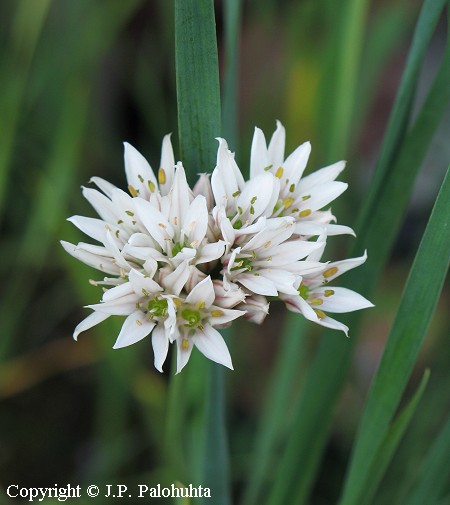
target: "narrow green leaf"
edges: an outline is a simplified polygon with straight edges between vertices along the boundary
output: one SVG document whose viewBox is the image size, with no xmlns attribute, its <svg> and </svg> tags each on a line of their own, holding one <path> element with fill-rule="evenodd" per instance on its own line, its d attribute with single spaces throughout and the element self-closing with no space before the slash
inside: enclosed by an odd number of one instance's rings
<svg viewBox="0 0 450 505">
<path fill-rule="evenodd" d="M 370 472 L 374 456 L 378 450 L 409 378 L 436 306 L 448 268 L 450 244 L 450 171 L 448 171 L 427 226 L 409 276 L 395 321 L 391 332 L 365 408 L 340 505 L 357 505 L 366 486 L 371 477 Z"/>
<path fill-rule="evenodd" d="M 205 424 L 204 423 L 205 433 L 203 468 L 203 485 L 211 489 L 211 494 L 214 498 L 214 503 L 218 505 L 226 505 L 231 504 L 228 446 L 225 422 L 225 390 L 224 383 L 225 367 L 211 361 L 210 366 L 210 375 L 206 395 Z M 204 504 L 210 503 L 208 498 L 204 498 Z"/>
<path fill-rule="evenodd" d="M 333 409 L 346 376 L 356 339 L 344 340 L 331 331 L 325 331 L 317 353 L 308 375 L 297 407 L 294 425 L 284 454 L 276 471 L 275 483 L 268 505 L 276 505 L 294 497 L 295 503 L 303 504 L 309 492 L 324 447 Z M 400 152 L 387 180 L 378 196 L 376 205 L 371 213 L 366 213 L 366 219 L 361 228 L 353 250 L 353 254 L 361 254 L 362 250 L 368 248 L 369 258 L 365 265 L 347 274 L 345 286 L 355 290 L 366 296 L 370 296 L 391 248 L 407 204 L 415 178 L 427 151 L 430 140 L 445 110 L 450 97 L 450 56 L 448 48 L 442 64 L 420 113 L 406 140 L 402 144 Z M 351 332 L 355 330 L 360 317 L 359 313 L 353 313 L 342 318 L 343 322 L 349 326 Z M 301 463 L 302 467 L 301 479 L 296 470 Z"/>
<path fill-rule="evenodd" d="M 238 104 L 238 95 L 239 39 L 240 24 L 242 5 L 241 0 L 227 0 L 223 5 L 225 25 L 225 38 L 224 42 L 225 48 L 225 66 L 223 84 L 222 111 L 222 123 L 223 135 L 230 147 L 233 151 L 237 150 L 238 126 L 237 116 Z"/>
<path fill-rule="evenodd" d="M 389 168 L 393 163 L 399 147 L 407 130 L 412 105 L 420 69 L 425 52 L 447 0 L 424 0 L 412 42 L 405 68 L 393 108 L 390 117 L 373 179 L 371 183 L 371 190 L 368 196 L 367 202 L 360 216 L 357 229 L 362 229 L 369 216 L 373 211 L 388 175 Z"/>
<path fill-rule="evenodd" d="M 249 475 L 249 482 L 244 495 L 243 504 L 248 505 L 255 505 L 261 501 L 268 478 L 272 471 L 272 466 L 276 455 L 276 451 L 285 439 L 289 424 L 286 413 L 291 402 L 293 385 L 297 388 L 299 387 L 295 380 L 298 375 L 298 371 L 304 361 L 304 339 L 302 334 L 308 323 L 304 319 L 300 319 L 297 314 L 288 313 L 286 326 L 272 377 L 266 397 L 265 407 L 261 415 L 261 422 L 255 438 L 255 449 L 252 459 L 251 471 Z"/>
<path fill-rule="evenodd" d="M 217 46 L 215 28 L 214 5 L 213 0 L 175 0 L 175 44 L 178 121 L 181 157 L 191 177 L 196 173 L 212 171 L 215 165 L 217 146 L 215 139 L 221 131 L 220 97 Z M 202 385 L 207 385 L 205 416 L 203 427 L 204 442 L 199 446 L 197 438 L 191 444 L 190 461 L 201 457 L 201 467 L 200 485 L 210 488 L 214 501 L 220 505 L 227 505 L 230 501 L 227 443 L 224 414 L 224 370 L 214 363 L 210 366 L 209 375 L 193 368 L 193 363 L 189 363 L 190 367 L 182 372 L 193 379 L 201 379 Z M 170 416 L 178 417 L 177 410 L 170 412 Z M 195 428 L 190 433 L 199 433 Z M 195 401 L 194 397 L 189 399 L 190 402 Z"/>
<path fill-rule="evenodd" d="M 446 424 L 432 445 L 428 453 L 423 462 L 416 485 L 404 503 L 404 505 L 418 505 L 439 503 L 441 505 L 440 499 L 441 495 L 444 491 L 450 477 L 450 417 Z M 444 503 L 450 503 L 450 496 L 447 496 Z"/>
<path fill-rule="evenodd" d="M 420 384 L 416 392 L 408 404 L 389 428 L 377 454 L 373 461 L 370 473 L 370 477 L 363 488 L 360 497 L 359 505 L 369 505 L 372 501 L 375 493 L 388 466 L 412 419 L 428 383 L 430 373 L 427 369 L 423 376 Z"/>
<path fill-rule="evenodd" d="M 0 138 L 0 220 L 3 213 L 4 203 L 7 186 L 7 182 L 19 117 L 30 67 L 37 43 L 52 0 L 22 0 L 17 3 L 16 13 L 12 25 L 11 39 L 8 47 L 5 52 L 9 57 L 0 68 L 0 79 L 3 83 L 0 98 L 0 115 L 4 124 Z"/>
<path fill-rule="evenodd" d="M 175 37 L 176 75 L 180 152 L 180 156 L 190 177 L 201 172 L 211 172 L 215 165 L 217 148 L 215 138 L 221 135 L 220 100 L 218 62 L 213 0 L 175 0 Z"/>
<path fill-rule="evenodd" d="M 354 98 L 357 91 L 360 62 L 368 4 L 368 0 L 346 0 L 338 5 L 334 24 L 336 32 L 333 40 L 329 47 L 331 51 L 329 57 L 331 66 L 326 73 L 326 89 L 323 94 L 327 102 L 327 109 L 324 118 L 326 125 L 322 130 L 326 136 L 325 152 L 327 161 L 341 159 L 346 155 L 347 151 L 352 119 L 355 107 Z M 333 78 L 329 79 L 330 74 Z"/>
</svg>

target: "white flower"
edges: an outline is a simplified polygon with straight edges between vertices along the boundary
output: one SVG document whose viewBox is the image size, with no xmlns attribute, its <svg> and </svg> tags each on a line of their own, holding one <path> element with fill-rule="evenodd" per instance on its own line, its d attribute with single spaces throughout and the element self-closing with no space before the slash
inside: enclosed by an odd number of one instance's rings
<svg viewBox="0 0 450 505">
<path fill-rule="evenodd" d="M 326 284 L 342 273 L 363 263 L 367 256 L 333 263 L 321 263 L 328 236 L 353 232 L 349 227 L 331 224 L 335 218 L 326 206 L 346 189 L 346 184 L 334 181 L 344 167 L 343 161 L 302 177 L 311 150 L 309 143 L 301 145 L 285 161 L 284 156 L 285 131 L 280 122 L 267 148 L 262 130 L 256 129 L 252 145 L 250 180 L 245 181 L 225 140 L 219 139 L 217 163 L 210 180 L 208 174 L 201 174 L 192 191 L 188 185 L 182 162 L 175 163 L 170 135 L 164 136 L 159 170 L 156 176 L 143 156 L 129 144 L 125 143 L 125 168 L 129 194 L 97 176 L 91 180 L 99 189 L 83 188 L 83 194 L 100 218 L 73 216 L 68 220 L 97 243 L 62 244 L 68 253 L 109 276 L 91 284 L 103 286 L 104 292 L 101 302 L 87 307 L 95 311 L 75 327 L 74 338 L 113 315 L 126 317 L 113 348 L 119 348 L 134 344 L 148 337 L 152 343 L 155 367 L 161 372 L 171 343 L 177 346 L 177 374 L 187 364 L 194 346 L 209 359 L 232 369 L 232 361 L 226 344 L 217 330 L 241 316 L 260 325 L 269 311 L 269 297 L 280 297 L 289 308 L 322 325 L 343 330 L 347 334 L 349 328 L 328 316 L 326 312 L 346 312 L 372 306 L 365 298 L 345 288 L 329 288 Z"/>
<path fill-rule="evenodd" d="M 363 264 L 367 258 L 367 253 L 360 257 L 325 264 L 320 271 L 304 275 L 297 287 L 297 296 L 281 296 L 289 310 L 300 313 L 307 319 L 326 327 L 342 330 L 348 336 L 348 327 L 342 323 L 328 316 L 326 312 L 338 313 L 350 312 L 368 308 L 374 305 L 361 295 L 349 289 L 338 287 L 331 287 L 327 284 L 347 271 Z"/>
<path fill-rule="evenodd" d="M 269 219 L 261 218 L 263 225 L 263 229 L 237 247 L 222 260 L 225 267 L 223 271 L 225 290 L 230 282 L 239 283 L 252 293 L 268 296 L 276 296 L 280 293 L 295 294 L 294 284 L 300 275 L 307 272 L 314 271 L 322 265 L 315 262 L 304 262 L 300 261 L 322 245 L 322 242 L 313 242 L 301 240 L 289 240 L 294 232 L 294 220 L 289 217 L 283 217 Z"/>
<path fill-rule="evenodd" d="M 320 210 L 334 200 L 347 189 L 347 184 L 335 180 L 345 167 L 345 162 L 341 161 L 312 173 L 302 178 L 311 150 L 311 144 L 307 142 L 301 145 L 284 160 L 285 140 L 285 130 L 281 123 L 277 120 L 277 128 L 272 137 L 268 147 L 263 133 L 259 128 L 255 128 L 251 150 L 250 177 L 253 178 L 267 172 L 272 173 L 280 182 L 279 199 L 273 213 L 274 216 L 287 215 L 294 217 L 296 221 L 296 234 L 308 236 L 319 235 L 325 227 L 328 235 L 347 234 L 355 234 L 349 227 L 329 224 L 334 218 L 330 212 L 325 213 Z"/>
<path fill-rule="evenodd" d="M 177 361 L 177 374 L 186 365 L 194 345 L 208 358 L 229 368 L 233 368 L 228 349 L 221 335 L 213 326 L 218 326 L 222 327 L 237 318 L 246 313 L 240 310 L 227 309 L 214 305 L 215 295 L 213 284 L 209 275 L 193 289 L 184 300 L 180 300 L 177 305 L 177 315 L 179 335 L 176 339 L 178 348 Z"/>
</svg>

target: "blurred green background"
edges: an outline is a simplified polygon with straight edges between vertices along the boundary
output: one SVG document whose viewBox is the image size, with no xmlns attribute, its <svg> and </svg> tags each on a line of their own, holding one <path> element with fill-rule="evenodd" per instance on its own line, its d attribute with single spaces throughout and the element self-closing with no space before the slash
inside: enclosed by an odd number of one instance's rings
<svg viewBox="0 0 450 505">
<path fill-rule="evenodd" d="M 100 290 L 87 282 L 98 275 L 63 252 L 58 240 L 78 241 L 83 238 L 65 219 L 74 214 L 95 215 L 79 191 L 95 174 L 125 188 L 121 143 L 126 140 L 138 148 L 157 169 L 163 135 L 172 131 L 177 154 L 177 117 L 175 87 L 173 4 L 165 0 L 3 0 L 0 4 L 0 184 L 1 269 L 0 297 L 0 490 L 13 483 L 29 487 L 89 483 L 172 482 L 165 464 L 163 445 L 169 369 L 163 376 L 153 369 L 151 345 L 146 340 L 130 348 L 112 351 L 121 320 L 108 321 L 72 342 L 73 327 L 88 313 L 81 306 L 98 301 Z M 242 5 L 239 48 L 238 135 L 229 141 L 244 172 L 248 164 L 251 138 L 256 124 L 270 136 L 278 118 L 287 128 L 287 153 L 306 140 L 312 140 L 313 150 L 309 170 L 343 158 L 349 161 L 342 179 L 350 183 L 349 189 L 333 207 L 340 223 L 355 225 L 355 211 L 364 199 L 398 85 L 420 4 L 416 1 L 372 1 L 366 10 L 361 47 L 350 47 L 361 64 L 347 71 L 356 75 L 354 89 L 338 79 L 334 48 L 342 36 L 335 24 L 341 4 L 332 0 L 247 0 Z M 390 262 L 372 299 L 377 306 L 365 315 L 352 368 L 338 406 L 321 471 L 313 492 L 313 504 L 332 503 L 336 499 L 366 392 L 378 362 L 399 301 L 404 282 L 450 156 L 449 132 L 450 114 L 446 115 L 434 138 L 413 195 Z M 231 343 L 235 372 L 227 374 L 232 467 L 235 497 L 239 497 L 249 469 L 252 444 L 285 317 L 284 307 L 272 303 L 270 315 L 262 327 L 240 324 Z M 398 496 L 417 471 L 417 462 L 429 445 L 449 405 L 449 291 L 447 285 L 418 363 L 418 378 L 426 366 L 433 370 L 425 399 L 396 456 L 407 465 L 393 465 L 381 490 L 398 486 Z M 440 63 L 445 45 L 445 21 L 441 20 L 425 58 L 416 97 L 420 105 Z M 319 328 L 308 328 L 305 351 L 291 396 L 295 399 L 319 339 Z M 223 2 L 216 2 L 220 68 L 225 70 Z M 348 239 L 330 238 L 335 259 L 345 257 Z M 333 95 L 343 88 L 342 101 L 350 103 L 347 115 L 339 115 Z M 215 167 L 187 167 L 192 173 L 210 171 Z"/>
</svg>

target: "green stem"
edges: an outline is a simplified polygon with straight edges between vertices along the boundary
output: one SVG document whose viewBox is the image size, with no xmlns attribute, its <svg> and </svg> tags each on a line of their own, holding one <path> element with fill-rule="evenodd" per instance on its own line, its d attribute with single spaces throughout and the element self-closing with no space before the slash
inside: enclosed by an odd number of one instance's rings
<svg viewBox="0 0 450 505">
<path fill-rule="evenodd" d="M 215 504 L 220 505 L 229 505 L 231 502 L 229 480 L 230 482 L 229 469 L 229 462 L 227 436 L 225 422 L 225 396 L 224 375 L 225 371 L 224 367 L 215 363 L 211 363 L 210 378 L 206 394 L 204 457 L 203 462 L 203 475 L 202 477 L 203 485 L 209 488 Z M 205 499 L 205 504 L 210 502 Z"/>
</svg>

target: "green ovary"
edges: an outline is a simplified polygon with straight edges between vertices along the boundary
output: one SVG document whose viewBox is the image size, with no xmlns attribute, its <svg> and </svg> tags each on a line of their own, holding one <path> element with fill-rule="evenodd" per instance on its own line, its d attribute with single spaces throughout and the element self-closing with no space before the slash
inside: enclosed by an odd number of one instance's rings
<svg viewBox="0 0 450 505">
<path fill-rule="evenodd" d="M 300 296 L 305 300 L 307 300 L 309 296 L 310 290 L 305 284 L 301 284 L 299 288 L 298 289 Z"/>
<path fill-rule="evenodd" d="M 153 299 L 149 301 L 147 306 L 150 313 L 154 316 L 158 316 L 163 317 L 167 314 L 168 306 L 167 300 L 154 298 L 155 299 Z"/>
<path fill-rule="evenodd" d="M 202 319 L 202 316 L 200 312 L 196 310 L 186 308 L 182 310 L 181 314 L 184 320 L 187 321 L 186 326 L 192 328 L 198 327 Z"/>
</svg>

